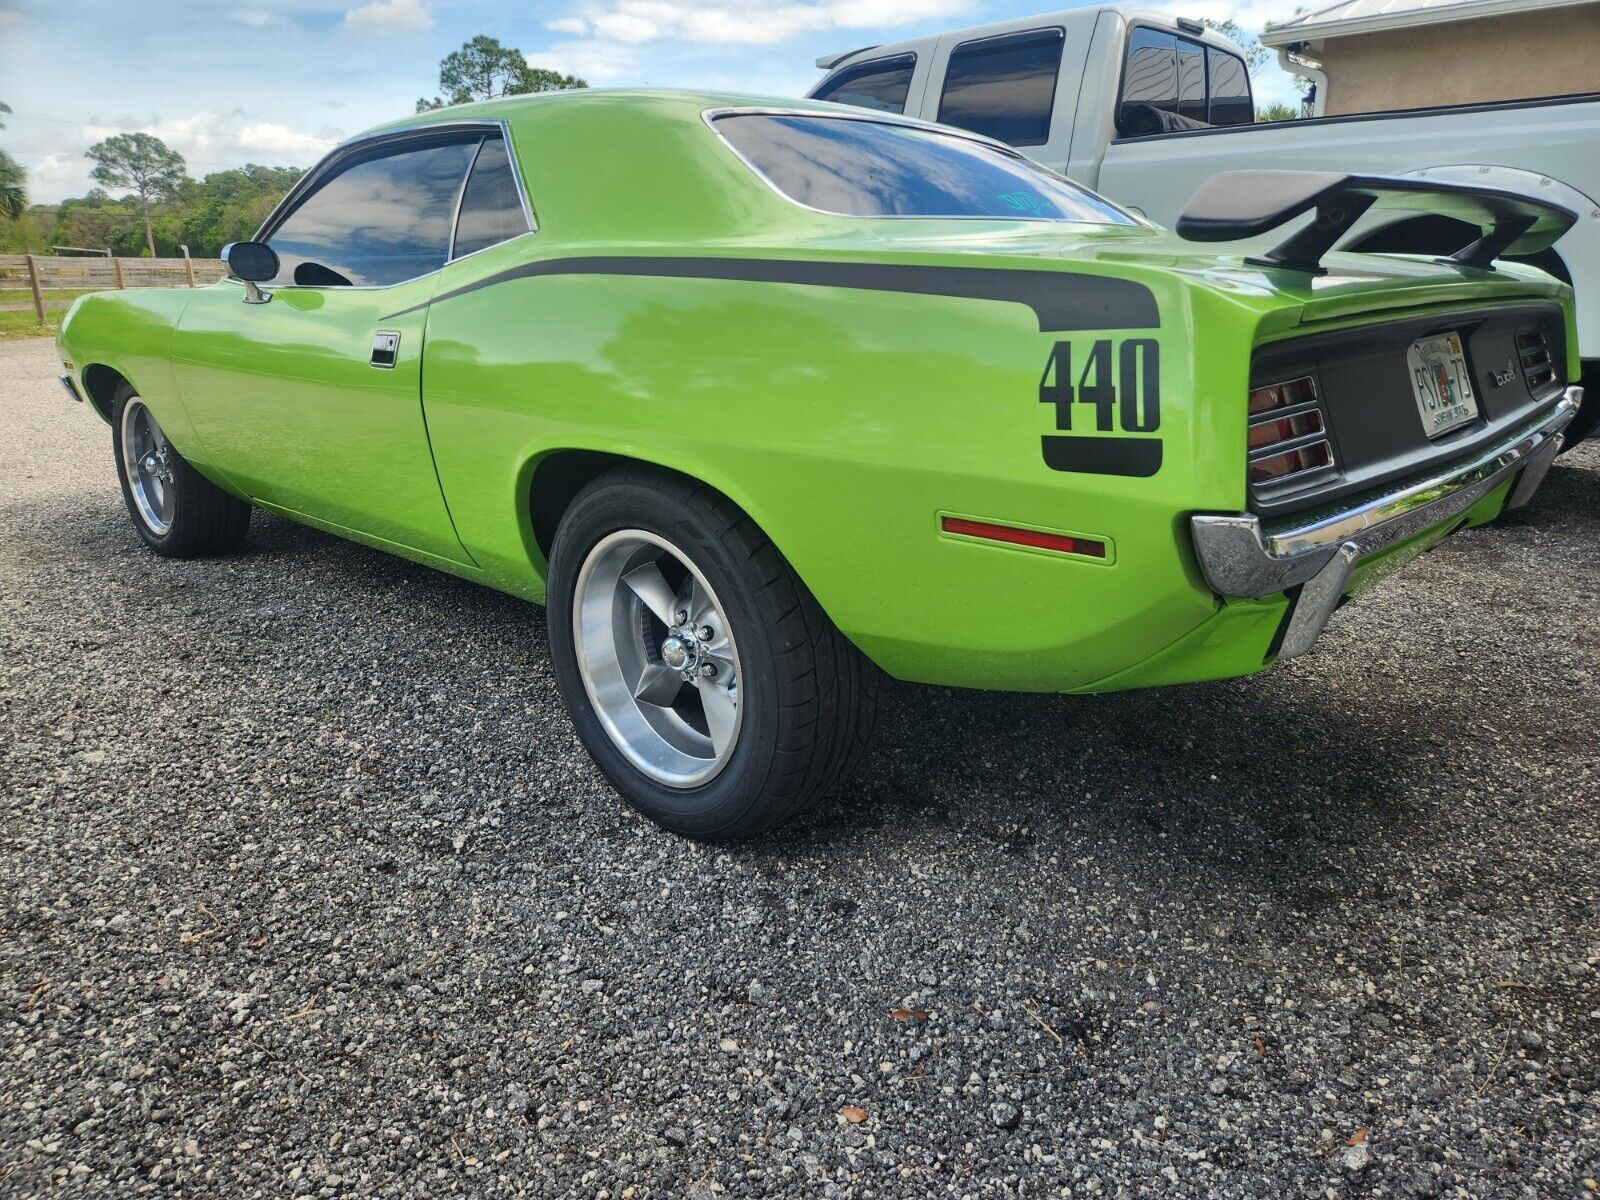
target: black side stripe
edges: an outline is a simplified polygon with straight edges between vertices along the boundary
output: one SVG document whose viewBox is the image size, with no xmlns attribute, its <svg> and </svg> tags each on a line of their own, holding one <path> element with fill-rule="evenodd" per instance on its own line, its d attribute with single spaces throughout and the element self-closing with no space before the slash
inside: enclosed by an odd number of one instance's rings
<svg viewBox="0 0 1600 1200">
<path fill-rule="evenodd" d="M 1159 311 L 1153 295 L 1146 286 L 1127 280 L 1054 270 L 896 265 L 867 263 L 702 257 L 576 257 L 523 263 L 432 298 L 434 304 L 513 280 L 542 276 L 597 275 L 707 279 L 788 284 L 968 298 L 1022 304 L 1034 310 L 1040 332 L 1159 328 Z M 385 316 L 384 321 L 428 307 L 426 302 Z"/>
</svg>

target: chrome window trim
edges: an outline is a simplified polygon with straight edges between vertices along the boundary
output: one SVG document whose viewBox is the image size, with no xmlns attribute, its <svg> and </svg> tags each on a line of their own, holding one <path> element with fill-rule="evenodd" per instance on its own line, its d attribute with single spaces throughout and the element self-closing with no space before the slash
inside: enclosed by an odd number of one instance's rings
<svg viewBox="0 0 1600 1200">
<path fill-rule="evenodd" d="M 459 210 L 466 184 L 485 136 L 497 131 L 503 140 L 528 229 L 523 233 L 459 257 L 450 257 L 438 268 L 394 283 L 378 285 L 307 285 L 290 282 L 269 285 L 275 290 L 294 289 L 325 291 L 378 291 L 405 286 L 438 273 L 448 266 L 540 232 L 526 189 L 520 164 L 507 121 L 503 119 L 462 119 L 449 121 L 415 123 L 355 136 L 334 147 L 296 182 L 268 215 L 251 240 L 266 242 L 287 217 L 314 192 L 342 160 L 373 145 L 391 141 L 401 144 L 433 134 L 477 131 L 481 135 L 458 192 L 454 220 L 459 218 Z M 452 223 L 448 250 L 454 251 L 455 227 Z M 224 281 L 239 282 L 225 275 Z"/>
<path fill-rule="evenodd" d="M 890 220 L 1022 222 L 1059 226 L 1082 225 L 1118 227 L 1116 222 L 1087 222 L 1023 216 L 886 214 L 868 215 L 844 213 L 818 208 L 788 195 L 717 128 L 717 119 L 732 116 L 784 116 L 857 122 L 902 127 L 957 140 L 965 140 L 996 151 L 1047 177 L 1058 179 L 1107 206 L 1127 219 L 1127 227 L 1150 229 L 1151 224 L 1108 199 L 1045 167 L 1002 142 L 971 132 L 889 113 L 865 110 L 837 112 L 813 108 L 765 106 L 731 106 L 702 110 L 701 117 L 714 136 L 766 187 L 786 202 L 800 209 L 836 219 L 869 221 Z"/>
</svg>

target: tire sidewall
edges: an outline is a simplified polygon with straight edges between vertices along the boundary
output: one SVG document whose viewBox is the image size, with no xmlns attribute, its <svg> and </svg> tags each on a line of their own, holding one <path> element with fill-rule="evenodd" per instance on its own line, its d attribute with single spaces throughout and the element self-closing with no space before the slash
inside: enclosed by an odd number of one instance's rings
<svg viewBox="0 0 1600 1200">
<path fill-rule="evenodd" d="M 173 518 L 165 533 L 157 534 L 147 524 L 132 492 L 124 451 L 123 422 L 125 412 L 130 401 L 144 401 L 130 385 L 123 384 L 117 391 L 113 401 L 111 422 L 114 457 L 121 493 L 137 533 L 146 544 L 159 551 L 167 547 L 179 526 L 182 514 L 183 488 L 176 486 L 178 472 L 186 468 L 186 464 L 174 453 L 174 485 Z"/>
<path fill-rule="evenodd" d="M 547 604 L 549 642 L 558 685 L 581 741 L 614 787 L 640 812 L 666 827 L 689 836 L 712 838 L 744 823 L 761 794 L 780 744 L 780 703 L 775 645 L 749 579 L 702 513 L 672 492 L 629 481 L 605 481 L 579 495 L 563 518 L 551 552 Z M 576 583 L 588 555 L 602 538 L 624 529 L 638 529 L 658 535 L 674 545 L 702 573 L 717 596 L 739 649 L 741 717 L 738 739 L 728 762 L 712 780 L 691 789 L 670 788 L 646 776 L 617 748 L 595 712 L 578 661 L 572 624 Z"/>
</svg>

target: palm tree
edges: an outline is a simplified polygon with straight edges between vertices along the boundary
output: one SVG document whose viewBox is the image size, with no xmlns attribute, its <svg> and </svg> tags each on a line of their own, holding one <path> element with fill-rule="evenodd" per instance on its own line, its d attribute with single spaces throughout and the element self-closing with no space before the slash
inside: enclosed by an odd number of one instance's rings
<svg viewBox="0 0 1600 1200">
<path fill-rule="evenodd" d="M 24 170 L 4 151 L 0 149 L 0 216 L 14 220 L 19 218 L 27 208 Z M 0 101 L 0 113 L 11 113 L 11 107 Z M 4 123 L 0 121 L 0 129 L 5 128 Z"/>
</svg>

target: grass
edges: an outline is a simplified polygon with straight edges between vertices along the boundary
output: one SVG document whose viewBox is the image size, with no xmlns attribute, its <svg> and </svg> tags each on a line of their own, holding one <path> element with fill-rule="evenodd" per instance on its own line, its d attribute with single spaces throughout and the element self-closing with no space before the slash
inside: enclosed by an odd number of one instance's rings
<svg viewBox="0 0 1600 1200">
<path fill-rule="evenodd" d="M 40 325 L 32 308 L 19 311 L 0 311 L 0 340 L 18 340 L 33 337 L 54 337 L 58 330 L 58 324 Z"/>
<path fill-rule="evenodd" d="M 69 303 L 87 292 L 108 289 L 59 289 L 43 288 L 40 294 L 46 303 L 58 302 Z M 32 290 L 24 287 L 0 287 L 0 304 L 32 304 Z"/>
</svg>

